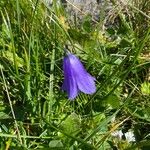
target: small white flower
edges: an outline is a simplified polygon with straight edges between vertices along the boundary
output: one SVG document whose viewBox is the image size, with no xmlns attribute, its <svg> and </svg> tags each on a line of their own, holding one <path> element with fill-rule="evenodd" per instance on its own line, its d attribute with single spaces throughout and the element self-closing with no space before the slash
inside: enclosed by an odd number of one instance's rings
<svg viewBox="0 0 150 150">
<path fill-rule="evenodd" d="M 123 134 L 121 130 L 118 131 L 115 131 L 111 133 L 113 137 L 119 138 L 121 141 Z"/>
<path fill-rule="evenodd" d="M 127 132 L 125 133 L 125 137 L 128 142 L 134 142 L 135 141 L 135 137 L 132 131 Z"/>
</svg>

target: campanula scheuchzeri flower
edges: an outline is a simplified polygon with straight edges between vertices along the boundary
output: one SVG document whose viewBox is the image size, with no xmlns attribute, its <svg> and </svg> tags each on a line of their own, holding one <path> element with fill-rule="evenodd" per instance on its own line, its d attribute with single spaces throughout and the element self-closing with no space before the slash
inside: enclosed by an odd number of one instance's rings
<svg viewBox="0 0 150 150">
<path fill-rule="evenodd" d="M 73 100 L 77 96 L 80 91 L 87 94 L 93 94 L 96 90 L 95 82 L 95 78 L 90 75 L 85 69 L 81 62 L 80 62 L 79 58 L 78 58 L 74 55 L 70 53 L 69 52 L 65 58 L 64 57 L 63 63 L 64 81 L 62 87 L 62 89 L 66 91 L 70 100 Z"/>
</svg>

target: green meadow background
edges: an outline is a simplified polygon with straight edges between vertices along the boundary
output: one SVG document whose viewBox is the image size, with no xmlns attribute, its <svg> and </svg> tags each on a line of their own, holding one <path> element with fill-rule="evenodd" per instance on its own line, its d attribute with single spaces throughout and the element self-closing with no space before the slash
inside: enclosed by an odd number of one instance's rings
<svg viewBox="0 0 150 150">
<path fill-rule="evenodd" d="M 0 150 L 30 150 L 34 149 L 47 150 L 141 150 L 150 150 L 150 2 L 147 0 L 131 0 L 127 1 L 113 0 L 111 2 L 105 2 L 99 11 L 98 18 L 94 18 L 93 14 L 82 12 L 80 17 L 75 12 L 73 16 L 66 9 L 63 4 L 55 0 L 51 5 L 41 0 L 0 0 Z M 80 93 L 78 97 L 73 101 L 68 100 L 66 93 L 61 90 L 63 79 L 63 72 L 62 68 L 64 55 L 64 48 L 66 44 L 70 52 L 79 57 L 82 62 L 89 73 L 96 78 L 96 84 L 97 90 L 95 94 L 91 95 Z M 106 11 L 108 3 L 111 3 L 110 12 Z M 125 133 L 132 133 L 132 136 L 126 138 Z M 122 132 L 122 137 L 117 133 Z"/>
</svg>

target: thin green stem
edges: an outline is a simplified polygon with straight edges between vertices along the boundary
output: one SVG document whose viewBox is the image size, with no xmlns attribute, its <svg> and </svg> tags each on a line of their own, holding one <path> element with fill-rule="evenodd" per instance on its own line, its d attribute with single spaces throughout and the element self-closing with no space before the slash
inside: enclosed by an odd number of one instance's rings
<svg viewBox="0 0 150 150">
<path fill-rule="evenodd" d="M 14 111 L 12 103 L 10 97 L 7 86 L 4 74 L 3 75 L 3 71 L 1 67 L 0 66 L 1 72 L 1 73 L 4 84 L 7 95 L 7 96 L 9 103 L 11 111 L 15 124 L 17 132 L 18 137 L 18 141 L 19 139 L 21 146 L 22 144 L 22 140 L 20 134 L 19 128 L 18 127 L 18 123 L 17 123 Z"/>
</svg>

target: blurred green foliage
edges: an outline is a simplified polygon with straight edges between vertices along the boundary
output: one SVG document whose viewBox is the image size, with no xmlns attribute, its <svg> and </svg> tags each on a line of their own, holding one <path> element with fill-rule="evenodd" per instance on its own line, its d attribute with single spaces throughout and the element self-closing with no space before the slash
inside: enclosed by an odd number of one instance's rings
<svg viewBox="0 0 150 150">
<path fill-rule="evenodd" d="M 15 149 L 33 149 L 76 150 L 81 149 L 86 150 L 97 149 L 95 150 L 117 149 L 121 150 L 126 149 L 150 149 L 150 130 L 149 132 L 150 124 L 150 62 L 150 28 L 149 3 L 145 0 L 134 0 L 130 3 L 124 4 L 114 0 L 112 2 L 112 8 L 108 14 L 98 21 L 93 21 L 93 16 L 89 14 L 84 14 L 84 18 L 80 19 L 76 16 L 72 16 L 66 10 L 62 4 L 55 0 L 51 6 L 41 0 L 8 0 L 10 1 L 1 0 L 0 3 L 0 146 L 2 150 Z M 96 79 L 97 92 L 93 95 L 86 95 L 81 93 L 74 101 L 69 101 L 66 94 L 61 89 L 63 77 L 62 64 L 62 60 L 65 54 L 63 49 L 66 44 L 70 51 L 78 56 L 86 68 Z M 124 134 L 130 131 L 134 132 L 135 141 L 128 142 Z M 116 131 L 122 131 L 123 135 L 120 139 L 112 135 Z M 105 13 L 106 6 L 102 8 Z"/>
</svg>

